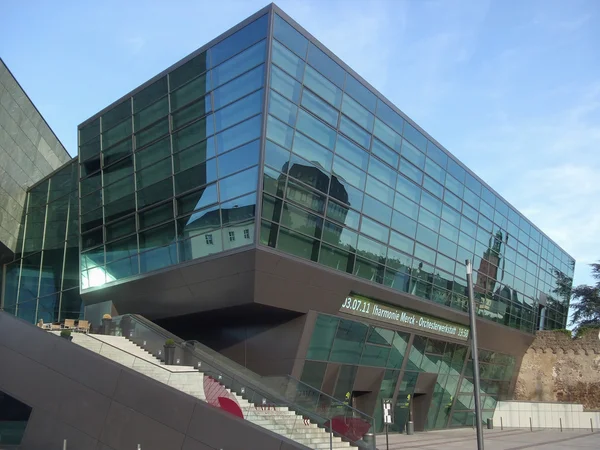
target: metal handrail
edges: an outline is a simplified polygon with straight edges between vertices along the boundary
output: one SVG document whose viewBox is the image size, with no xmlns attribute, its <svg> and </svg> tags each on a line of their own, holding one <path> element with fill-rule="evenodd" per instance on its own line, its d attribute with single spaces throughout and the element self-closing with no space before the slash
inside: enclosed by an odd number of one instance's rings
<svg viewBox="0 0 600 450">
<path fill-rule="evenodd" d="M 268 379 L 282 378 L 288 383 L 284 388 L 294 387 L 290 383 L 305 386 L 317 400 L 323 399 L 330 403 L 330 407 L 343 407 L 346 416 L 362 418 L 373 427 L 374 423 L 373 417 L 315 388 L 288 375 L 277 377 L 263 377 L 242 366 L 201 343 L 197 341 L 186 341 L 159 326 L 142 316 L 135 314 L 126 314 L 112 319 L 121 319 L 125 317 L 129 317 L 142 326 L 165 339 L 172 339 L 179 348 L 201 362 L 213 367 L 227 377 L 231 378 L 232 383 L 237 382 L 258 393 L 272 402 L 289 408 L 320 425 L 330 422 L 331 418 L 322 416 L 319 412 L 305 407 L 301 404 L 291 401 L 268 385 Z M 351 442 L 359 446 L 367 445 L 363 440 Z M 345 436 L 340 434 L 340 438 L 351 440 Z"/>
</svg>

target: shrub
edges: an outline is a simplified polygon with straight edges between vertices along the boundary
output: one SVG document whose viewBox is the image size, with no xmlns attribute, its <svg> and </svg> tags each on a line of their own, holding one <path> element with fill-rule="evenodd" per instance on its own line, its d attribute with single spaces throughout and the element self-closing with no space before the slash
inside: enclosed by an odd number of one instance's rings
<svg viewBox="0 0 600 450">
<path fill-rule="evenodd" d="M 572 338 L 573 335 L 571 330 L 565 329 L 555 329 L 557 330 L 552 330 L 557 333 L 561 333 L 564 334 L 570 338 Z"/>
<path fill-rule="evenodd" d="M 167 339 L 165 342 L 165 347 L 174 347 L 175 345 L 175 341 L 172 339 Z"/>
<path fill-rule="evenodd" d="M 66 338 L 70 337 L 71 335 L 71 330 L 61 330 L 60 336 Z"/>
</svg>

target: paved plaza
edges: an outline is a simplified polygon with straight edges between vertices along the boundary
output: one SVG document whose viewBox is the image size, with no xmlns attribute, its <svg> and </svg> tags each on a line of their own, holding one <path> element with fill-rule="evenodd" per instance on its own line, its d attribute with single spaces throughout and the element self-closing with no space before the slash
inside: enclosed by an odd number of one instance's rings
<svg viewBox="0 0 600 450">
<path fill-rule="evenodd" d="M 485 450 L 519 450 L 524 449 L 573 450 L 577 449 L 596 450 L 600 449 L 600 432 L 593 433 L 589 430 L 571 430 L 562 432 L 558 430 L 538 430 L 520 429 L 490 430 L 486 429 L 484 435 Z M 389 436 L 389 450 L 410 449 L 431 450 L 462 449 L 466 450 L 477 449 L 476 436 L 475 430 L 469 429 L 446 430 L 423 433 L 417 433 L 411 436 L 395 434 Z M 377 435 L 378 450 L 386 450 L 386 442 L 385 435 Z"/>
</svg>

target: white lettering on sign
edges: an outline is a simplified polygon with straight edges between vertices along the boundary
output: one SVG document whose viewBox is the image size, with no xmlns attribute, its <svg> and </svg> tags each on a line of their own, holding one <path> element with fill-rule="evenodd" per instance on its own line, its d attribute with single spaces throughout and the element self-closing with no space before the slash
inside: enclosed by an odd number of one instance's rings
<svg viewBox="0 0 600 450">
<path fill-rule="evenodd" d="M 468 340 L 469 330 L 467 327 L 449 322 L 404 310 L 390 305 L 385 305 L 364 297 L 354 296 L 349 296 L 344 301 L 339 311 L 359 316 L 377 319 L 392 323 L 397 323 L 407 326 L 411 328 L 420 329 L 437 334 L 449 336 L 464 340 Z"/>
</svg>

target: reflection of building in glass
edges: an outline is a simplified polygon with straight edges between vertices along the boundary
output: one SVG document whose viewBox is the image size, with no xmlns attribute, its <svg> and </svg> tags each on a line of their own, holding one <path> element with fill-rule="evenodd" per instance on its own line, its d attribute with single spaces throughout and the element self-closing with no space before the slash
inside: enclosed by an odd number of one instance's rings
<svg viewBox="0 0 600 450">
<path fill-rule="evenodd" d="M 187 340 L 201 340 L 262 375 L 292 375 L 374 416 L 382 398 L 393 398 L 399 431 L 410 410 L 421 430 L 470 425 L 473 419 L 472 374 L 466 341 L 383 319 L 340 311 L 340 302 L 353 294 L 463 326 L 468 322 L 464 260 L 474 261 L 486 417 L 490 415 L 497 399 L 509 395 L 515 370 L 537 327 L 564 328 L 575 261 L 370 85 L 272 4 L 88 119 L 78 127 L 78 157 L 28 189 L 17 248 L 2 268 L 2 309 L 31 322 L 82 317 L 82 300 L 87 311 L 142 314 Z M 272 342 L 282 342 L 275 352 Z"/>
</svg>

